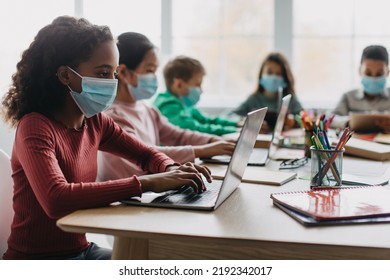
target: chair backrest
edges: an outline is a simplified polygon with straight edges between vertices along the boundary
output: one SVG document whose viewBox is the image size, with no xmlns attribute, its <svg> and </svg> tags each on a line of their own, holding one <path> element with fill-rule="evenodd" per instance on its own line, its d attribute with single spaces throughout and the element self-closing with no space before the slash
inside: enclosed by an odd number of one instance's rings
<svg viewBox="0 0 390 280">
<path fill-rule="evenodd" d="M 11 229 L 11 224 L 14 214 L 12 205 L 13 193 L 13 181 L 11 175 L 12 175 L 10 158 L 4 151 L 0 149 L 0 260 L 3 254 L 8 248 L 7 242 Z"/>
</svg>

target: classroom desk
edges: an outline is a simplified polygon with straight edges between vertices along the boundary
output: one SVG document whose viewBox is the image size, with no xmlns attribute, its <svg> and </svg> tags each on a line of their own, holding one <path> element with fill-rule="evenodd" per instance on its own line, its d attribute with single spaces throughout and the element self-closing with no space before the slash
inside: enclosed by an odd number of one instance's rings
<svg viewBox="0 0 390 280">
<path fill-rule="evenodd" d="M 57 224 L 63 230 L 73 232 L 110 234 L 114 236 L 113 259 L 390 259 L 390 224 L 351 225 L 319 227 L 305 227 L 271 204 L 270 193 L 277 192 L 307 190 L 309 184 L 308 180 L 296 179 L 280 187 L 251 184 L 242 184 L 217 210 L 210 212 L 202 211 L 167 209 L 132 206 L 114 205 L 107 207 L 77 211 L 58 220 Z M 346 170 L 352 161 L 353 167 L 365 166 L 364 172 L 371 168 L 372 172 L 378 172 L 379 167 L 389 174 L 388 163 L 352 159 L 345 160 Z M 266 168 L 275 169 L 278 163 L 270 163 Z"/>
</svg>

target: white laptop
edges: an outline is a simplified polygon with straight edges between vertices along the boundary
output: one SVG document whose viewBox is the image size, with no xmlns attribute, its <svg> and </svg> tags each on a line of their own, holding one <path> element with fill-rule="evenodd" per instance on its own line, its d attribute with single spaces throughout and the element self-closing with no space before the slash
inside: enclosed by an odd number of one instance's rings
<svg viewBox="0 0 390 280">
<path fill-rule="evenodd" d="M 281 159 L 291 159 L 300 158 L 304 156 L 304 152 L 300 150 L 290 149 L 281 149 L 279 146 L 280 141 L 281 141 L 284 124 L 288 111 L 289 103 L 290 105 L 291 96 L 290 94 L 283 97 L 279 114 L 278 115 L 273 133 L 272 140 L 270 145 L 268 149 L 262 148 L 255 148 L 252 152 L 250 158 L 248 162 L 248 166 L 265 166 L 269 158 L 270 159 L 278 160 Z M 210 158 L 201 158 L 204 162 L 211 163 L 228 164 L 230 161 L 230 156 L 224 155 L 220 155 L 218 156 L 214 156 Z"/>
<path fill-rule="evenodd" d="M 223 180 L 213 180 L 212 184 L 204 180 L 207 190 L 199 194 L 195 193 L 191 187 L 185 186 L 178 190 L 161 193 L 146 192 L 142 194 L 142 197 L 137 197 L 122 201 L 122 203 L 133 205 L 137 205 L 159 207 L 210 210 L 216 209 L 238 187 L 241 182 L 243 176 L 250 156 L 254 146 L 255 142 L 268 108 L 267 107 L 250 112 L 247 117 L 243 126 L 230 162 Z"/>
<path fill-rule="evenodd" d="M 279 160 L 299 159 L 304 157 L 304 150 L 300 149 L 293 149 L 280 147 L 281 141 L 282 143 L 283 138 L 282 134 L 285 120 L 288 113 L 288 109 L 291 98 L 291 95 L 289 94 L 282 99 L 282 103 L 278 117 L 275 127 L 272 140 L 268 150 L 268 159 Z"/>
</svg>

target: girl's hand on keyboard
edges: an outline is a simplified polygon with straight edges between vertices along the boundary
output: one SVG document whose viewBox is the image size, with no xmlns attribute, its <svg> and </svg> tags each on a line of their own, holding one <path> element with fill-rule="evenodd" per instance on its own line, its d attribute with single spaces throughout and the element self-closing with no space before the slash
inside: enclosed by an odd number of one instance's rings
<svg viewBox="0 0 390 280">
<path fill-rule="evenodd" d="M 234 152 L 235 143 L 226 141 L 220 141 L 216 142 L 213 142 L 208 144 L 196 146 L 193 146 L 195 154 L 195 157 L 204 158 L 208 158 L 217 155 L 230 155 Z"/>
<path fill-rule="evenodd" d="M 158 192 L 156 193 L 163 192 L 170 190 L 178 189 L 185 185 L 189 186 L 193 188 L 195 192 L 200 193 L 206 190 L 205 186 L 202 179 L 202 174 L 208 182 L 212 182 L 210 171 L 207 167 L 191 163 L 187 163 L 179 166 L 173 165 L 168 167 L 166 172 L 148 175 L 139 176 L 138 178 L 141 183 L 141 187 L 144 192 L 149 191 Z"/>
<path fill-rule="evenodd" d="M 204 177 L 208 182 L 212 182 L 212 178 L 210 169 L 206 166 L 203 166 L 189 162 L 188 162 L 177 168 L 180 170 L 188 172 L 192 172 L 200 174 L 202 174 Z"/>
</svg>

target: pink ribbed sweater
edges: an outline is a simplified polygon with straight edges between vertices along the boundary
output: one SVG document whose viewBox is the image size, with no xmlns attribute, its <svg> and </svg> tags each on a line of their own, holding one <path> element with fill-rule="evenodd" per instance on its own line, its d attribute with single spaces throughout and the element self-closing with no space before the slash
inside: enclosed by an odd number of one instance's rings
<svg viewBox="0 0 390 280">
<path fill-rule="evenodd" d="M 174 163 L 169 157 L 146 145 L 124 131 L 107 116 L 102 113 L 86 120 L 82 129 L 78 130 L 66 128 L 61 124 L 38 113 L 30 113 L 22 118 L 17 129 L 11 159 L 13 173 L 14 187 L 13 205 L 15 213 L 8 242 L 8 250 L 4 255 L 4 259 L 60 258 L 65 255 L 80 252 L 88 246 L 85 234 L 68 233 L 61 230 L 56 226 L 56 220 L 65 215 L 79 209 L 103 206 L 128 197 L 141 195 L 141 188 L 140 183 L 136 176 L 114 181 L 100 182 L 95 182 L 97 171 L 97 153 L 99 149 L 124 157 L 139 165 L 150 173 L 164 172 L 167 166 Z"/>
<path fill-rule="evenodd" d="M 177 162 L 184 163 L 189 161 L 194 163 L 195 157 L 194 150 L 192 145 L 202 145 L 208 143 L 213 135 L 198 132 L 180 128 L 172 124 L 155 108 L 146 104 L 142 101 L 138 101 L 134 103 L 122 102 L 116 100 L 105 113 L 111 117 L 122 128 L 146 144 L 152 146 L 164 153 Z M 103 152 L 99 156 L 99 170 L 98 179 L 102 181 L 122 178 L 133 175 L 142 175 L 147 173 L 136 165 L 112 154 Z"/>
</svg>

